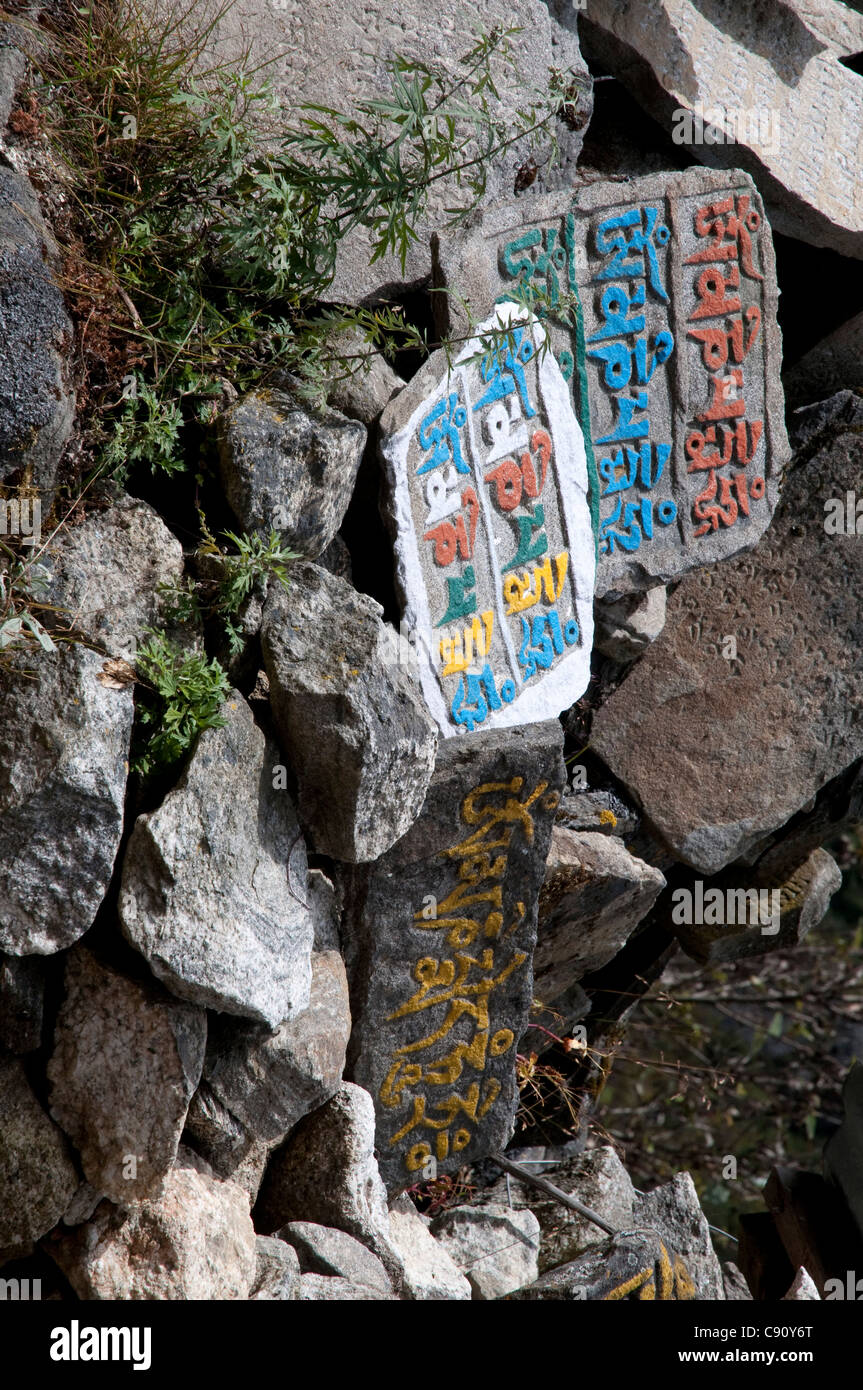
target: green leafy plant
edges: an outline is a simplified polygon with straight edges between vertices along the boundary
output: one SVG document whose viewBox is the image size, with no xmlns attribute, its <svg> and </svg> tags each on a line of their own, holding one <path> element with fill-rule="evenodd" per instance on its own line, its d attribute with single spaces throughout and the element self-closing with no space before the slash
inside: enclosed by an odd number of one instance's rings
<svg viewBox="0 0 863 1390">
<path fill-rule="evenodd" d="M 445 177 L 454 184 L 456 203 L 441 218 L 453 224 L 466 217 L 483 194 L 492 157 L 513 145 L 531 149 L 541 137 L 554 157 L 556 118 L 569 99 L 559 74 L 551 74 L 547 91 L 525 92 L 524 106 L 504 122 L 498 101 L 500 73 L 516 66 L 515 30 L 499 26 L 477 37 L 454 74 L 441 65 L 395 59 L 389 64 L 390 92 L 347 113 L 318 105 L 302 108 L 294 125 L 279 123 L 277 101 L 264 73 L 247 62 L 206 65 L 202 57 L 213 29 L 230 5 L 202 20 L 199 0 L 161 22 L 143 0 L 97 1 L 43 23 L 52 33 L 33 53 L 42 76 L 42 122 L 69 172 L 80 235 L 70 274 L 70 291 L 87 298 L 97 277 L 101 294 L 109 285 L 115 309 L 103 332 L 131 341 L 135 351 L 134 391 L 105 406 L 106 421 L 93 420 L 100 469 L 121 474 L 140 461 L 172 475 L 188 464 L 189 424 L 209 419 L 225 382 L 245 390 L 275 368 L 292 370 L 309 400 L 322 401 L 333 376 L 353 374 L 376 351 L 426 345 L 395 307 L 321 309 L 344 235 L 360 225 L 370 232 L 372 260 L 392 252 L 404 260 L 435 185 Z M 339 334 L 353 327 L 361 345 L 344 352 Z"/>
<path fill-rule="evenodd" d="M 242 628 L 236 620 L 244 603 L 256 587 L 271 579 L 288 587 L 290 563 L 302 556 L 283 545 L 281 534 L 273 529 L 266 538 L 256 534 L 242 535 L 229 531 L 222 532 L 222 538 L 236 548 L 233 552 L 220 544 L 208 527 L 203 513 L 198 513 L 204 539 L 198 549 L 199 555 L 212 557 L 217 561 L 218 577 L 211 581 L 195 581 L 186 576 L 179 584 L 162 586 L 161 591 L 166 601 L 166 616 L 169 621 L 184 622 L 203 617 L 220 619 L 224 626 L 230 653 L 235 655 L 242 647 Z"/>
<path fill-rule="evenodd" d="M 230 683 L 220 663 L 199 651 L 186 651 L 161 632 L 149 630 L 147 639 L 138 649 L 136 665 L 141 687 L 138 703 L 138 751 L 132 762 L 132 768 L 146 778 L 157 769 L 171 768 L 192 748 L 199 734 L 206 729 L 222 727 L 225 723 L 221 708 L 230 691 Z"/>
<path fill-rule="evenodd" d="M 42 566 L 28 559 L 24 559 L 5 543 L 0 541 L 0 665 L 5 654 L 12 649 L 29 646 L 35 643 L 43 650 L 51 652 L 57 649 L 54 642 L 37 615 L 47 608 L 42 602 L 47 585 L 47 576 Z"/>
</svg>

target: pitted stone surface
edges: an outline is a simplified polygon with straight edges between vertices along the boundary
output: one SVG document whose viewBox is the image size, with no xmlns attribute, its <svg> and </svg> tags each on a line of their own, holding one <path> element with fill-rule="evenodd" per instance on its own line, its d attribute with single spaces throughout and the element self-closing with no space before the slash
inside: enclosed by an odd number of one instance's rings
<svg viewBox="0 0 863 1390">
<path fill-rule="evenodd" d="M 55 488 L 57 468 L 72 431 L 76 401 L 71 379 L 73 329 L 57 279 L 59 252 L 44 223 L 33 188 L 23 175 L 4 164 L 0 169 L 0 321 L 4 326 L 0 339 L 0 479 L 25 469 L 42 502 L 50 504 Z"/>
<path fill-rule="evenodd" d="M 283 545 L 311 559 L 320 555 L 334 539 L 349 504 L 366 439 L 365 427 L 334 410 L 310 411 L 285 391 L 275 389 L 250 393 L 232 406 L 220 420 L 219 439 L 220 476 L 227 499 L 243 530 L 268 536 L 272 530 L 280 533 Z"/>
<path fill-rule="evenodd" d="M 205 1011 L 178 1001 L 157 986 L 138 984 L 98 960 L 80 945 L 68 954 L 65 975 L 66 995 L 57 1020 L 54 1049 L 48 1068 L 52 1116 L 76 1144 L 86 1179 L 95 1190 L 123 1207 L 159 1194 L 175 1160 L 188 1105 L 201 1075 L 207 1028 Z"/>
<path fill-rule="evenodd" d="M 444 351 L 436 353 L 382 415 L 380 448 L 389 480 L 388 520 L 394 534 L 397 580 L 403 599 L 404 623 L 414 643 L 425 700 L 444 735 L 505 727 L 556 716 L 579 698 L 589 682 L 593 624 L 594 540 L 587 500 L 587 471 L 583 440 L 565 381 L 540 324 L 511 304 L 501 304 L 448 367 Z"/>
<path fill-rule="evenodd" d="M 847 391 L 804 413 L 800 437 L 806 441 L 786 482 L 775 523 L 753 553 L 735 557 L 721 567 L 685 579 L 669 599 L 665 630 L 594 718 L 591 747 L 639 800 L 647 816 L 678 858 L 709 875 L 742 856 L 803 808 L 827 783 L 863 755 L 863 620 L 858 599 L 863 585 L 863 549 L 858 535 L 825 531 L 830 499 L 843 499 L 860 485 L 863 401 Z M 727 637 L 734 637 L 737 655 L 732 659 Z"/>
<path fill-rule="evenodd" d="M 236 690 L 223 707 L 224 727 L 205 730 L 180 781 L 156 811 L 138 817 L 124 860 L 119 905 L 120 922 L 125 936 L 147 959 L 156 975 L 176 994 L 197 1004 L 260 1021 L 273 1029 L 308 1008 L 315 920 L 305 897 L 307 870 L 305 847 L 287 790 L 274 788 L 272 768 L 279 763 L 278 750 L 255 725 L 249 706 Z"/>
</svg>

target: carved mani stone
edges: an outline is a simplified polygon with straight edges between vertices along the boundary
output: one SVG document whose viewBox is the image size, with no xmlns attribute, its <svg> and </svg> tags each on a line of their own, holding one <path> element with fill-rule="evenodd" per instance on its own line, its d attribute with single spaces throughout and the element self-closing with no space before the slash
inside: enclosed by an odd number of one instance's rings
<svg viewBox="0 0 863 1390">
<path fill-rule="evenodd" d="M 391 1191 L 460 1167 L 509 1142 L 517 1100 L 515 1057 L 519 1038 L 528 1026 L 538 899 L 556 807 L 565 781 L 560 725 L 553 721 L 526 729 L 478 734 L 473 740 L 443 743 L 421 815 L 410 831 L 374 864 L 345 870 L 345 899 L 349 904 L 343 929 L 354 1023 L 348 1062 L 351 1078 L 370 1092 L 376 1105 L 376 1146 L 381 1174 Z"/>
<path fill-rule="evenodd" d="M 594 539 L 587 500 L 587 473 L 583 439 L 565 380 L 538 321 L 510 304 L 501 304 L 449 367 L 443 352 L 436 353 L 381 417 L 381 451 L 389 480 L 389 522 L 395 534 L 397 576 L 404 600 L 404 620 L 427 705 L 445 736 L 551 718 L 573 704 L 589 683 L 593 624 Z"/>
<path fill-rule="evenodd" d="M 585 440 L 592 502 L 598 525 L 597 596 L 613 596 L 646 589 L 754 545 L 771 520 L 788 451 L 779 378 L 781 353 L 773 246 L 761 199 L 750 177 L 738 170 L 722 173 L 697 168 L 618 183 L 600 182 L 565 193 L 501 204 L 486 211 L 468 233 L 440 235 L 436 240 L 436 276 L 438 309 L 444 331 L 464 331 L 463 299 L 474 316 L 485 316 L 497 300 L 519 286 L 548 317 L 549 335 L 562 373 L 568 381 Z"/>
<path fill-rule="evenodd" d="M 831 780 L 863 756 L 863 628 L 859 600 L 863 578 L 863 541 L 853 532 L 832 533 L 825 524 L 831 499 L 843 500 L 859 486 L 863 453 L 863 401 L 846 391 L 800 415 L 798 465 L 789 473 L 774 524 L 753 553 L 736 557 L 719 568 L 686 578 L 669 599 L 666 626 L 659 638 L 594 717 L 590 745 L 637 800 L 676 857 L 710 875 L 748 853 L 797 813 Z"/>
</svg>

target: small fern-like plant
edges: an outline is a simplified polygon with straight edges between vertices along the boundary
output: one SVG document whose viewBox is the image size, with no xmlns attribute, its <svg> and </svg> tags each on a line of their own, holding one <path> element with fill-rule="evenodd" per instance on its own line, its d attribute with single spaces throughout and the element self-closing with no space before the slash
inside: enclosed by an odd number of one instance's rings
<svg viewBox="0 0 863 1390">
<path fill-rule="evenodd" d="M 226 672 L 217 660 L 207 658 L 203 652 L 184 650 L 164 633 L 151 629 L 138 650 L 136 663 L 139 680 L 137 751 L 131 767 L 143 777 L 175 766 L 191 749 L 201 731 L 225 726 L 222 707 L 231 689 Z"/>
</svg>

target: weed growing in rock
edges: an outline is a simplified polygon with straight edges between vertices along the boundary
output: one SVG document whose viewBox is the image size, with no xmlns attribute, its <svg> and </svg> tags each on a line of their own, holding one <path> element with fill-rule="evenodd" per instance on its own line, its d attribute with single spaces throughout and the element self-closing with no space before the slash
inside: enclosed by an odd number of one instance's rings
<svg viewBox="0 0 863 1390">
<path fill-rule="evenodd" d="M 41 601 L 44 596 L 48 578 L 43 567 L 35 562 L 23 559 L 9 546 L 0 540 L 0 670 L 4 663 L 4 655 L 12 649 L 37 643 L 43 650 L 51 652 L 57 648 L 37 616 L 46 607 Z"/>
<path fill-rule="evenodd" d="M 132 760 L 132 769 L 145 777 L 157 770 L 175 765 L 192 747 L 199 733 L 206 729 L 222 727 L 225 723 L 221 708 L 230 691 L 230 684 L 224 670 L 216 659 L 208 660 L 204 652 L 184 650 L 162 633 L 151 630 L 146 641 L 139 647 L 136 665 L 141 684 L 138 705 L 137 749 Z"/>
<path fill-rule="evenodd" d="M 372 261 L 393 252 L 404 261 L 433 187 L 444 177 L 455 183 L 459 205 L 447 213 L 450 224 L 464 219 L 483 195 L 491 159 L 512 144 L 544 142 L 556 150 L 554 126 L 565 95 L 560 74 L 551 74 L 547 92 L 525 92 L 525 104 L 508 123 L 498 117 L 497 73 L 514 63 L 513 30 L 499 26 L 480 36 L 461 60 L 457 78 L 435 64 L 392 60 L 388 95 L 359 103 L 351 114 L 324 107 L 304 107 L 285 125 L 264 72 L 202 60 L 213 29 L 228 5 L 204 21 L 199 0 L 165 22 L 157 20 L 141 0 L 97 0 L 52 22 L 35 58 L 42 76 L 43 121 L 68 172 L 78 212 L 82 293 L 96 272 L 113 286 L 116 314 L 110 330 L 135 342 L 138 366 L 124 378 L 123 394 L 92 427 L 102 469 L 121 477 L 137 462 L 171 474 L 187 466 L 197 435 L 185 427 L 211 421 L 226 388 L 247 389 L 276 368 L 297 373 L 309 398 L 321 401 L 333 376 L 354 373 L 374 351 L 426 346 L 395 308 L 320 311 L 334 273 L 339 243 L 355 227 L 369 230 Z M 340 354 L 332 339 L 347 326 L 360 330 L 362 349 Z"/>
<path fill-rule="evenodd" d="M 298 553 L 284 546 L 280 534 L 273 529 L 266 538 L 258 535 L 240 535 L 231 531 L 222 532 L 223 539 L 236 548 L 233 552 L 221 545 L 209 530 L 204 516 L 200 513 L 200 523 L 204 539 L 198 549 L 199 556 L 211 557 L 215 562 L 216 578 L 195 581 L 187 577 L 178 585 L 161 589 L 167 601 L 168 621 L 186 622 L 196 618 L 217 618 L 223 623 L 230 653 L 235 655 L 242 647 L 242 628 L 237 619 L 243 605 L 256 588 L 261 589 L 272 579 L 288 587 L 290 562 L 300 558 Z"/>
</svg>

